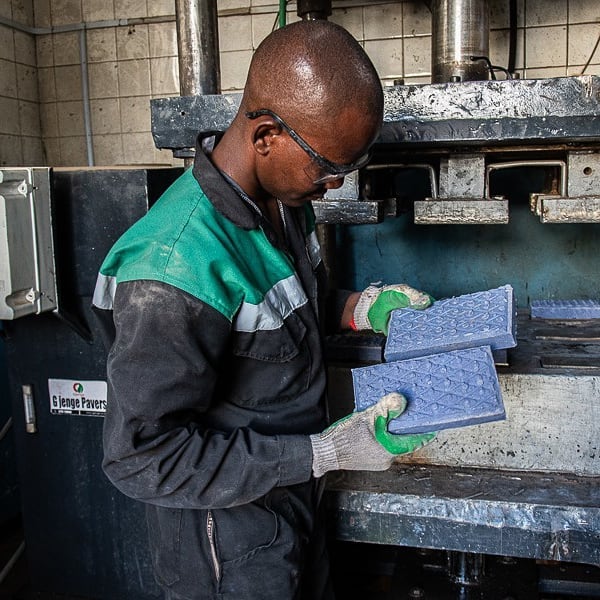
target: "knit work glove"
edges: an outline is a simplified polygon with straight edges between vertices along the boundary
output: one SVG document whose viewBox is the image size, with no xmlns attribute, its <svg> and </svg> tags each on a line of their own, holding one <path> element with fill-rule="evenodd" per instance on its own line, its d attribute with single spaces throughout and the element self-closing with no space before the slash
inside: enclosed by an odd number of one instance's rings
<svg viewBox="0 0 600 600">
<path fill-rule="evenodd" d="M 353 313 L 353 330 L 365 330 L 370 329 L 375 332 L 388 334 L 390 316 L 393 310 L 403 308 L 409 308 L 421 310 L 430 306 L 433 300 L 428 294 L 412 288 L 404 283 L 379 287 L 371 285 L 362 292 Z"/>
<path fill-rule="evenodd" d="M 337 421 L 322 432 L 310 436 L 313 452 L 313 473 L 315 477 L 320 477 L 329 471 L 338 469 L 351 470 L 382 471 L 389 468 L 397 455 L 409 453 L 423 446 L 435 437 L 435 433 L 425 434 L 403 435 L 390 434 L 387 430 L 388 423 L 399 416 L 406 408 L 406 399 L 400 393 L 390 393 L 382 398 L 374 405 L 363 411 L 353 413 Z"/>
</svg>

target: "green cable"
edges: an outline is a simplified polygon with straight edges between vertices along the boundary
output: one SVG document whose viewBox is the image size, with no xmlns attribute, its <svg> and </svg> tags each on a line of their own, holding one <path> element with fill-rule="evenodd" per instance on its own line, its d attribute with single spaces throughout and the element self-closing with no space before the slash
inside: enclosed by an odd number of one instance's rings
<svg viewBox="0 0 600 600">
<path fill-rule="evenodd" d="M 279 28 L 282 28 L 286 26 L 286 8 L 287 0 L 279 0 L 279 11 L 278 16 Z"/>
</svg>

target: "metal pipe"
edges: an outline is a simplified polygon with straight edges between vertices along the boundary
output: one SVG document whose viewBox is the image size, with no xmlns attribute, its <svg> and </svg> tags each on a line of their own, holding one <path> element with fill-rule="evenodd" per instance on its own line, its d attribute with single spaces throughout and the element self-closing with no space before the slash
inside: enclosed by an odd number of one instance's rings
<svg viewBox="0 0 600 600">
<path fill-rule="evenodd" d="M 332 13 L 332 4 L 331 0 L 298 0 L 297 5 L 297 15 L 304 20 L 320 20 L 318 19 L 326 20 Z"/>
<path fill-rule="evenodd" d="M 213 0 L 175 0 L 179 61 L 180 91 L 182 96 L 214 94 L 220 93 L 220 76 L 218 30 L 217 2 Z"/>
<path fill-rule="evenodd" d="M 94 157 L 92 131 L 89 89 L 88 62 L 87 52 L 86 33 L 85 29 L 79 30 L 79 47 L 80 59 L 81 81 L 82 92 L 83 114 L 85 136 L 86 142 L 87 162 L 87 166 L 94 166 Z"/>
<path fill-rule="evenodd" d="M 489 72 L 487 64 L 481 60 L 473 61 L 470 57 L 489 57 L 489 14 L 487 0 L 431 0 L 432 18 L 432 83 L 439 83 L 457 81 L 487 80 Z"/>
</svg>

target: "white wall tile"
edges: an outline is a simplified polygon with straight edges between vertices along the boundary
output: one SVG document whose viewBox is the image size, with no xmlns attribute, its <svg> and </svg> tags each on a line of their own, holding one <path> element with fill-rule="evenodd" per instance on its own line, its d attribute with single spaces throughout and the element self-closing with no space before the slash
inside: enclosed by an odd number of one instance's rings
<svg viewBox="0 0 600 600">
<path fill-rule="evenodd" d="M 23 100 L 19 100 L 19 118 L 20 132 L 22 135 L 35 136 L 41 136 L 41 128 L 39 106 L 38 102 L 30 102 Z"/>
<path fill-rule="evenodd" d="M 4 96 L 0 96 L 0 115 L 2 115 L 2 119 L 0 119 L 0 133 L 17 135 L 20 133 L 19 128 L 19 109 L 18 100 L 15 98 L 9 98 Z"/>
<path fill-rule="evenodd" d="M 252 49 L 252 33 L 251 20 L 243 16 L 232 16 L 230 17 L 221 17 L 218 19 L 219 33 L 219 47 L 221 52 L 245 50 Z"/>
<path fill-rule="evenodd" d="M 417 0 L 418 1 L 405 2 L 402 4 L 404 25 L 403 23 L 403 36 L 409 36 L 416 35 L 431 34 L 432 30 L 432 19 L 431 12 L 426 6 L 424 2 Z"/>
<path fill-rule="evenodd" d="M 364 19 L 364 39 L 369 40 L 387 38 L 402 37 L 402 3 L 398 3 L 369 6 L 364 7 L 363 11 Z"/>
<path fill-rule="evenodd" d="M 380 78 L 398 78 L 403 76 L 403 59 L 402 40 L 392 39 L 393 40 L 370 41 L 366 41 L 364 45 L 365 50 L 371 59 L 378 73 Z"/>
<path fill-rule="evenodd" d="M 127 19 L 139 17 L 147 17 L 147 9 L 146 0 L 114 0 L 115 19 Z"/>
<path fill-rule="evenodd" d="M 600 8 L 598 0 L 569 0 L 569 23 L 595 22 L 600 22 Z"/>
<path fill-rule="evenodd" d="M 89 63 L 108 61 L 114 61 L 117 59 L 116 42 L 116 28 L 100 28 L 87 31 L 87 54 Z"/>
<path fill-rule="evenodd" d="M 51 21 L 53 26 L 69 25 L 82 22 L 81 0 L 52 0 L 51 5 Z"/>
<path fill-rule="evenodd" d="M 178 94 L 180 89 L 179 80 L 179 67 L 177 57 L 163 57 L 161 58 L 154 58 L 150 59 L 151 89 L 152 95 L 159 96 L 173 94 Z"/>
<path fill-rule="evenodd" d="M 139 60 L 118 61 L 119 96 L 149 96 L 151 92 L 149 65 L 149 60 L 145 59 L 137 59 Z"/>
<path fill-rule="evenodd" d="M 218 7 L 219 11 L 223 11 L 242 8 L 249 8 L 251 4 L 249 0 L 218 0 Z"/>
<path fill-rule="evenodd" d="M 6 26 L 0 25 L 0 58 L 10 61 L 15 61 L 15 49 L 14 30 Z"/>
<path fill-rule="evenodd" d="M 40 137 L 36 136 L 34 137 L 24 136 L 21 141 L 22 143 L 22 157 L 23 155 L 22 164 L 25 166 L 45 166 L 46 164 L 45 156 L 43 150 L 42 141 Z"/>
<path fill-rule="evenodd" d="M 593 75 L 600 76 L 600 64 L 598 63 L 596 64 L 590 64 L 584 69 L 585 65 L 581 65 L 569 67 L 567 71 L 567 76 Z"/>
<path fill-rule="evenodd" d="M 125 133 L 144 132 L 151 130 L 151 120 L 150 97 L 129 97 L 120 99 L 121 105 L 121 131 Z"/>
<path fill-rule="evenodd" d="M 547 67 L 545 68 L 540 68 L 526 69 L 526 79 L 542 79 L 560 77 L 566 77 L 566 67 Z"/>
<path fill-rule="evenodd" d="M 114 5 L 113 0 L 82 0 L 82 8 L 83 20 L 87 23 L 100 21 L 113 20 L 115 17 Z"/>
<path fill-rule="evenodd" d="M 274 21 L 275 19 L 273 13 L 267 13 L 265 14 L 256 14 L 251 16 L 252 30 L 252 43 L 253 49 L 256 49 L 263 39 L 269 35 L 273 29 Z"/>
<path fill-rule="evenodd" d="M 20 136 L 12 135 L 0 134 L 0 166 L 20 166 L 23 164 L 22 151 L 22 141 Z"/>
<path fill-rule="evenodd" d="M 38 67 L 54 66 L 54 54 L 53 35 L 40 35 L 36 37 L 36 63 Z"/>
<path fill-rule="evenodd" d="M 40 101 L 43 102 L 56 102 L 56 89 L 54 68 L 50 67 L 45 68 L 38 68 L 38 85 Z"/>
<path fill-rule="evenodd" d="M 54 63 L 55 66 L 62 65 L 80 65 L 80 53 L 79 32 L 64 32 L 66 33 L 54 34 L 53 37 Z"/>
<path fill-rule="evenodd" d="M 95 99 L 90 101 L 91 126 L 93 135 L 113 133 L 120 133 L 121 129 L 120 100 L 116 98 L 108 98 L 104 99 Z"/>
<path fill-rule="evenodd" d="M 16 63 L 17 77 L 17 90 L 18 98 L 34 102 L 39 102 L 39 94 L 37 72 L 37 68 L 27 65 L 17 64 Z"/>
<path fill-rule="evenodd" d="M 221 85 L 223 91 L 232 90 L 242 90 L 244 86 L 250 62 L 252 55 L 252 51 L 239 51 L 235 52 L 221 52 L 220 56 L 221 72 Z"/>
<path fill-rule="evenodd" d="M 353 8 L 348 8 L 334 9 L 330 18 L 331 21 L 338 24 L 343 27 L 352 34 L 353 37 L 359 41 L 363 41 L 365 35 L 364 30 L 363 7 L 355 7 Z"/>
<path fill-rule="evenodd" d="M 118 72 L 118 64 L 115 60 L 110 62 L 94 63 L 88 65 L 89 94 L 90 98 L 98 98 L 119 97 Z"/>
<path fill-rule="evenodd" d="M 18 23 L 31 27 L 34 25 L 34 17 L 33 0 L 12 0 L 12 19 Z"/>
<path fill-rule="evenodd" d="M 489 53 L 492 64 L 507 68 L 508 64 L 509 44 L 510 33 L 506 28 L 502 30 L 494 30 L 490 32 L 489 43 L 490 49 Z M 517 29 L 517 35 L 516 58 L 515 62 L 516 68 L 522 68 L 524 65 L 524 29 Z"/>
<path fill-rule="evenodd" d="M 37 66 L 36 59 L 36 48 L 34 36 L 20 31 L 14 31 L 14 38 L 16 62 L 32 66 Z"/>
<path fill-rule="evenodd" d="M 149 55 L 148 25 L 133 25 L 125 27 L 116 27 L 117 60 L 122 60 L 142 58 L 147 58 Z"/>
<path fill-rule="evenodd" d="M 81 101 L 68 101 L 66 102 L 57 102 L 56 106 L 58 121 L 59 133 L 61 137 L 84 135 L 83 105 Z"/>
<path fill-rule="evenodd" d="M 154 157 L 154 143 L 150 132 L 144 132 L 142 133 L 126 133 L 122 134 L 123 146 L 124 164 L 152 164 Z"/>
<path fill-rule="evenodd" d="M 404 72 L 405 76 L 409 75 L 416 76 L 423 76 L 431 73 L 431 36 L 425 36 L 423 37 L 408 37 L 404 39 Z"/>
<path fill-rule="evenodd" d="M 56 138 L 43 138 L 42 143 L 45 159 L 45 163 L 49 166 L 61 166 L 60 145 L 60 138 L 58 137 Z"/>
<path fill-rule="evenodd" d="M 57 166 L 78 167 L 87 165 L 87 159 L 86 140 L 84 136 L 76 136 L 74 137 L 63 137 L 59 138 L 60 154 L 60 162 Z"/>
<path fill-rule="evenodd" d="M 566 26 L 560 26 L 556 27 L 534 27 L 526 29 L 525 50 L 525 65 L 528 70 L 534 68 L 564 66 L 566 62 L 567 54 L 567 43 Z"/>
<path fill-rule="evenodd" d="M 586 64 L 591 57 L 591 63 L 600 63 L 600 47 L 594 48 L 600 35 L 600 22 L 592 24 L 569 25 L 568 60 L 569 64 Z"/>
<path fill-rule="evenodd" d="M 56 97 L 58 101 L 77 100 L 81 100 L 82 96 L 81 75 L 81 70 L 79 65 L 74 66 L 59 66 L 55 68 L 56 92 Z"/>
<path fill-rule="evenodd" d="M 94 135 L 93 140 L 94 161 L 96 165 L 101 166 L 124 165 L 122 137 L 121 134 L 108 134 L 106 135 Z"/>
<path fill-rule="evenodd" d="M 56 102 L 51 103 L 44 103 L 40 104 L 40 114 L 41 132 L 43 137 L 59 137 L 58 118 L 56 107 Z"/>
<path fill-rule="evenodd" d="M 51 26 L 51 19 L 50 0 L 34 0 L 34 21 L 35 27 L 42 28 L 46 28 Z"/>
<path fill-rule="evenodd" d="M 525 10 L 526 18 L 526 27 L 532 27 L 542 25 L 559 25 L 567 23 L 567 0 L 526 0 L 526 6 Z"/>
<path fill-rule="evenodd" d="M 147 8 L 149 17 L 162 16 L 166 16 L 175 15 L 175 0 L 148 0 L 148 4 Z"/>
<path fill-rule="evenodd" d="M 0 80 L 1 84 L 0 93 L 5 96 L 16 98 L 17 96 L 17 83 L 16 66 L 14 62 L 6 60 L 0 59 Z"/>
<path fill-rule="evenodd" d="M 153 58 L 157 57 L 178 56 L 176 24 L 173 21 L 164 23 L 151 24 L 148 26 L 149 44 L 149 56 Z"/>
</svg>

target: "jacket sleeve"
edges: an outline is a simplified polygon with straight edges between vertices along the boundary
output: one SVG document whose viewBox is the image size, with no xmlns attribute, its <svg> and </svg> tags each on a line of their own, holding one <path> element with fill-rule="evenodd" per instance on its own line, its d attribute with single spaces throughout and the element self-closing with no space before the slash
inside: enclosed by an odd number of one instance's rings
<svg viewBox="0 0 600 600">
<path fill-rule="evenodd" d="M 219 398 L 214 398 L 216 382 L 222 358 L 229 340 L 230 323 L 223 315 L 208 305 L 167 284 L 145 280 L 122 283 L 117 287 L 114 304 L 115 339 L 108 357 L 108 380 L 109 398 L 104 427 L 104 471 L 113 484 L 125 494 L 136 499 L 161 506 L 180 508 L 222 508 L 246 503 L 263 495 L 275 487 L 307 481 L 311 477 L 312 455 L 309 437 L 302 435 L 263 435 L 246 427 L 224 432 L 203 427 L 203 413 Z"/>
</svg>

